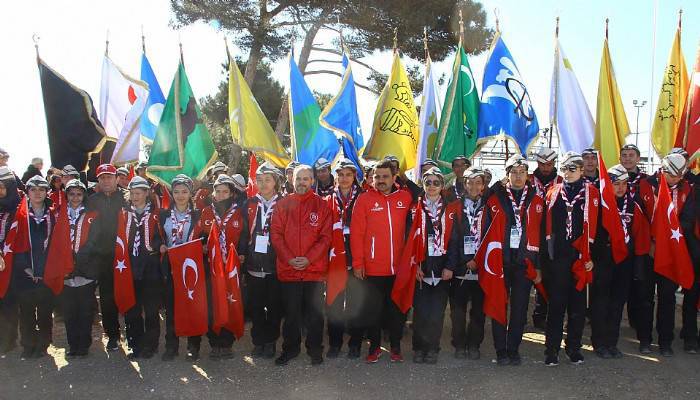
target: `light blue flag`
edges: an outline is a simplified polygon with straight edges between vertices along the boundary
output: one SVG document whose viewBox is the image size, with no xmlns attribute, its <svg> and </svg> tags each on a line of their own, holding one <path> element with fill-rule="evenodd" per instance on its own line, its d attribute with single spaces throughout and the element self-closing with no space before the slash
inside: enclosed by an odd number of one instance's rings
<svg viewBox="0 0 700 400">
<path fill-rule="evenodd" d="M 358 152 L 364 145 L 364 139 L 362 133 L 357 107 L 357 103 L 354 80 L 348 58 L 346 54 L 343 54 L 342 64 L 345 69 L 340 89 L 336 96 L 330 101 L 321 114 L 320 119 L 320 124 L 324 127 L 330 129 L 342 138 L 342 145 L 344 156 L 352 161 L 356 165 L 359 179 L 363 179 L 362 169 L 359 160 Z"/>
<path fill-rule="evenodd" d="M 291 136 L 294 159 L 302 164 L 313 165 L 320 157 L 332 161 L 337 156 L 340 146 L 337 138 L 331 130 L 321 126 L 319 119 L 321 112 L 320 108 L 306 82 L 294 59 L 292 54 L 289 61 L 290 73 L 289 108 Z"/>
<path fill-rule="evenodd" d="M 539 128 L 536 116 L 526 87 L 514 61 L 508 49 L 497 32 L 485 67 L 478 127 L 478 142 L 483 143 L 496 136 L 502 135 L 511 139 L 517 146 L 521 154 L 526 155 L 529 147 L 537 136 Z"/>
<path fill-rule="evenodd" d="M 159 122 L 165 105 L 166 100 L 145 53 L 143 53 L 141 63 L 141 72 L 140 79 L 148 84 L 149 88 L 149 94 L 143 114 L 140 121 L 140 126 L 142 137 L 150 143 L 154 140 Z"/>
</svg>

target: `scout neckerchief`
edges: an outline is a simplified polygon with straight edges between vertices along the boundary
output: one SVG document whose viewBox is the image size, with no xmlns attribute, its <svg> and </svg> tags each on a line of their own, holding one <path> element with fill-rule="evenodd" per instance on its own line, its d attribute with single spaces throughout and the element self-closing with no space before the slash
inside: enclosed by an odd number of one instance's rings
<svg viewBox="0 0 700 400">
<path fill-rule="evenodd" d="M 142 214 L 139 216 L 131 205 L 128 212 L 127 231 L 126 229 L 127 235 L 130 231 L 131 222 L 135 224 L 135 232 L 132 253 L 135 257 L 139 255 L 139 250 L 141 242 L 142 228 L 143 226 L 143 234 L 145 238 L 144 243 L 147 250 L 151 252 L 149 225 L 147 222 L 150 216 L 151 203 L 147 203 Z"/>
<path fill-rule="evenodd" d="M 341 220 L 345 226 L 345 222 L 348 216 L 348 211 L 350 207 L 353 203 L 359 191 L 356 185 L 353 184 L 350 192 L 348 197 L 346 198 L 343 196 L 339 188 L 335 189 L 336 196 L 338 200 L 339 209 L 341 217 Z"/>
<path fill-rule="evenodd" d="M 52 226 L 52 222 L 50 216 L 50 211 L 45 207 L 41 216 L 36 216 L 33 207 L 29 206 L 29 217 L 33 219 L 37 226 L 41 225 L 46 220 L 46 232 L 47 230 L 46 238 L 44 242 L 44 250 L 47 248 L 49 241 Z"/>
<path fill-rule="evenodd" d="M 184 243 L 185 229 L 186 225 L 191 222 L 191 210 L 189 206 L 185 212 L 184 211 L 185 216 L 180 220 L 177 215 L 178 214 L 174 206 L 171 210 L 170 216 L 171 224 L 171 231 L 172 245 L 176 245 Z"/>
<path fill-rule="evenodd" d="M 524 207 L 526 199 L 528 192 L 528 187 L 529 186 L 525 185 L 519 202 L 516 202 L 513 194 L 509 185 L 506 186 L 506 191 L 511 202 L 512 207 L 516 226 L 522 233 L 522 218 L 524 211 L 525 207 Z"/>
<path fill-rule="evenodd" d="M 212 204 L 213 213 L 219 230 L 219 243 L 222 254 L 224 259 L 227 259 L 228 249 L 226 238 L 226 230 L 225 228 L 229 221 L 233 216 L 238 208 L 238 204 L 234 201 L 225 216 L 223 220 L 218 216 L 215 206 Z"/>
<path fill-rule="evenodd" d="M 443 231 L 443 225 L 444 223 L 443 218 L 444 210 L 442 196 L 440 196 L 435 204 L 436 211 L 435 216 L 428 205 L 427 196 L 422 199 L 423 204 L 423 208 L 428 216 L 431 222 L 433 227 L 434 239 L 434 244 L 435 248 L 439 250 L 444 255 L 443 239 L 442 235 Z"/>
<path fill-rule="evenodd" d="M 567 215 L 566 222 L 566 228 L 567 232 L 566 239 L 572 239 L 573 232 L 572 231 L 572 217 L 573 209 L 576 203 L 585 196 L 586 191 L 585 190 L 586 186 L 584 183 L 576 196 L 570 202 L 566 193 L 567 191 L 565 187 L 560 192 L 563 199 L 565 203 Z"/>
<path fill-rule="evenodd" d="M 258 193 L 256 197 L 258 200 L 258 214 L 260 218 L 260 224 L 263 235 L 267 236 L 269 232 L 271 217 L 278 198 L 278 194 L 275 194 L 269 201 L 264 199 L 264 197 Z"/>
</svg>

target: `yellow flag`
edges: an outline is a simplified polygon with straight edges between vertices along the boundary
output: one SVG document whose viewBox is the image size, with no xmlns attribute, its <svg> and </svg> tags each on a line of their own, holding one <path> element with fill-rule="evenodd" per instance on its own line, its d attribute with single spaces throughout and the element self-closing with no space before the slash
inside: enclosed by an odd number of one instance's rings
<svg viewBox="0 0 700 400">
<path fill-rule="evenodd" d="M 630 130 L 618 87 L 616 81 L 610 57 L 607 38 L 605 38 L 600 70 L 597 104 L 596 122 L 594 142 L 594 147 L 599 150 L 604 160 L 606 165 L 614 165 L 619 163 L 619 153 L 621 148 L 625 143 L 625 137 L 629 134 Z"/>
<path fill-rule="evenodd" d="M 413 168 L 416 162 L 416 150 L 419 139 L 418 115 L 414 102 L 414 98 L 407 74 L 401 62 L 397 51 L 395 51 L 391 73 L 389 79 L 380 96 L 374 118 L 372 135 L 365 149 L 363 157 L 367 159 L 379 160 L 388 155 L 393 155 L 397 157 L 402 171 Z"/>
<path fill-rule="evenodd" d="M 657 154 L 661 157 L 666 156 L 674 146 L 677 132 L 689 88 L 689 80 L 686 66 L 681 47 L 681 31 L 679 27 L 676 33 L 667 66 L 662 77 L 662 82 L 652 130 L 652 143 Z"/>
<path fill-rule="evenodd" d="M 233 141 L 243 148 L 250 151 L 279 167 L 284 167 L 289 163 L 290 159 L 278 137 L 277 137 L 249 88 L 235 61 L 231 59 L 229 73 L 229 117 L 231 133 Z"/>
</svg>

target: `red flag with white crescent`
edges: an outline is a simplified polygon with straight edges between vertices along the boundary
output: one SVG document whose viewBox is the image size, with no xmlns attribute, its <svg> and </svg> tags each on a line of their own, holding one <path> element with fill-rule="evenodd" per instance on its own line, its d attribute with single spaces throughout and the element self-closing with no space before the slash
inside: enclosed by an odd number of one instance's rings
<svg viewBox="0 0 700 400">
<path fill-rule="evenodd" d="M 55 295 L 60 294 L 63 288 L 63 284 L 65 276 L 73 271 L 74 263 L 73 247 L 70 236 L 70 225 L 67 205 L 65 204 L 59 207 L 55 226 L 52 232 L 47 254 L 46 263 L 43 279 L 46 286 L 50 288 Z"/>
<path fill-rule="evenodd" d="M 617 207 L 617 204 L 611 180 L 607 172 L 603 157 L 598 157 L 599 162 L 601 210 L 602 216 L 602 225 L 606 230 L 610 238 L 610 242 L 614 261 L 618 264 L 625 260 L 628 255 L 627 242 L 629 233 L 624 230 L 620 213 Z"/>
<path fill-rule="evenodd" d="M 391 294 L 391 298 L 401 311 L 405 313 L 412 307 L 415 290 L 417 270 L 420 265 L 426 259 L 426 241 L 424 212 L 422 206 L 422 201 L 419 200 L 415 210 L 415 214 L 408 238 L 409 238 L 403 250 Z"/>
<path fill-rule="evenodd" d="M 244 310 L 240 285 L 240 270 L 241 265 L 239 257 L 234 245 L 232 244 L 228 252 L 228 257 L 225 268 L 226 280 L 226 298 L 228 305 L 228 322 L 224 327 L 233 333 L 236 339 L 240 339 L 244 333 Z"/>
<path fill-rule="evenodd" d="M 332 304 L 336 298 L 346 287 L 348 276 L 343 229 L 343 225 L 337 202 L 337 197 L 334 195 L 327 197 L 332 211 L 333 223 L 332 240 L 329 259 L 329 263 L 327 283 L 326 300 L 328 305 Z"/>
<path fill-rule="evenodd" d="M 503 267 L 503 249 L 502 238 L 505 227 L 505 219 L 504 215 L 501 211 L 497 211 L 486 234 L 480 244 L 474 259 L 479 269 L 478 273 L 480 286 L 484 292 L 484 302 L 483 307 L 484 313 L 502 325 L 506 325 L 506 311 L 508 299 L 504 278 Z"/>
<path fill-rule="evenodd" d="M 13 223 L 7 233 L 3 246 L 2 256 L 5 264 L 5 269 L 0 272 L 0 298 L 3 298 L 6 294 L 11 281 L 14 256 L 15 253 L 23 253 L 30 251 L 28 216 L 28 202 L 27 198 L 23 196 L 16 211 Z"/>
<path fill-rule="evenodd" d="M 205 274 L 203 263 L 202 245 L 201 240 L 197 239 L 168 249 L 168 254 L 173 282 L 174 302 L 174 323 L 176 336 L 180 337 L 199 336 L 205 334 L 208 328 L 207 296 Z"/>
<path fill-rule="evenodd" d="M 250 152 L 250 157 L 249 174 L 247 186 L 246 191 L 247 196 L 251 197 L 255 196 L 258 192 L 256 177 L 256 173 L 258 168 L 258 163 L 256 158 L 254 152 Z"/>
<path fill-rule="evenodd" d="M 224 269 L 223 255 L 219 243 L 219 229 L 217 224 L 213 222 L 209 235 L 207 244 L 209 261 L 210 263 L 211 283 L 212 325 L 212 329 L 218 334 L 221 328 L 225 326 L 229 321 L 226 280 Z"/>
<path fill-rule="evenodd" d="M 132 308 L 136 303 L 132 270 L 128 246 L 127 219 L 127 213 L 122 210 L 118 216 L 118 221 L 117 234 L 115 246 L 115 256 L 113 261 L 114 291 L 114 297 L 119 313 L 124 314 Z"/>
<path fill-rule="evenodd" d="M 162 194 L 160 203 L 160 208 L 164 210 L 165 210 L 169 209 L 172 203 L 171 195 L 169 190 L 168 189 L 168 188 L 163 186 L 162 189 Z"/>
</svg>

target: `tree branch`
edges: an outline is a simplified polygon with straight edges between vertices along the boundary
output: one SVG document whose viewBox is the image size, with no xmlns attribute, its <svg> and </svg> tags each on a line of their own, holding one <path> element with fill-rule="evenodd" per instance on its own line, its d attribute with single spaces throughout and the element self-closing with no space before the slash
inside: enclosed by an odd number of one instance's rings
<svg viewBox="0 0 700 400">
<path fill-rule="evenodd" d="M 322 59 L 312 59 L 314 60 L 309 60 L 306 65 L 316 62 L 331 63 L 338 64 L 342 64 L 342 61 L 338 60 Z"/>
<path fill-rule="evenodd" d="M 334 75 L 342 78 L 342 74 L 339 73 L 335 71 L 327 70 L 314 70 L 312 71 L 308 71 L 304 72 L 304 75 L 327 74 Z M 381 94 L 379 92 L 367 86 L 355 82 L 355 86 L 368 91 L 376 95 L 377 95 Z"/>
<path fill-rule="evenodd" d="M 312 50 L 313 51 L 325 52 L 337 55 L 342 56 L 342 53 L 336 50 L 323 48 L 318 46 L 314 46 L 313 45 Z M 356 63 L 378 74 L 382 74 L 380 72 L 366 63 L 365 63 L 354 58 L 350 58 L 351 61 Z"/>
<path fill-rule="evenodd" d="M 274 17 L 286 8 L 287 8 L 289 4 L 288 3 L 287 1 L 279 1 L 278 6 L 268 12 L 268 14 L 272 20 L 273 16 Z"/>
</svg>

